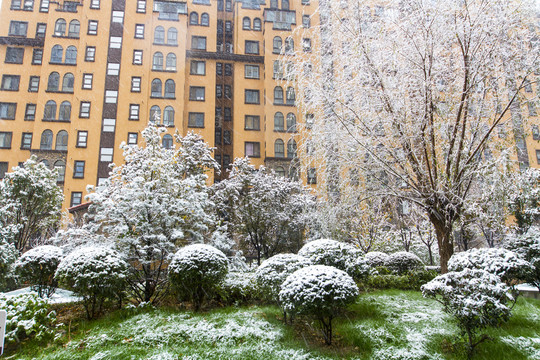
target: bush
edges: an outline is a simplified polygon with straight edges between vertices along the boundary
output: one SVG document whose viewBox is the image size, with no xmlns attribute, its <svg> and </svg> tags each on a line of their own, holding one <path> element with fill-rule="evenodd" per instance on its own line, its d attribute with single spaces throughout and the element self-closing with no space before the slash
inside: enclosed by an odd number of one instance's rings
<svg viewBox="0 0 540 360">
<path fill-rule="evenodd" d="M 376 289 L 381 290 L 388 289 L 411 290 L 419 291 L 422 285 L 423 285 L 434 279 L 439 274 L 435 271 L 431 270 L 414 270 L 403 275 L 383 274 L 378 274 L 370 276 L 368 280 L 363 283 L 368 289 Z"/>
<path fill-rule="evenodd" d="M 533 268 L 526 279 L 526 281 L 535 286 L 540 290 L 540 229 L 536 227 L 531 227 L 526 234 L 516 235 L 510 238 L 505 245 L 505 248 L 515 252 L 523 259 L 529 262 Z"/>
<path fill-rule="evenodd" d="M 15 279 L 13 272 L 13 265 L 17 259 L 18 255 L 19 255 L 18 251 L 13 244 L 7 242 L 0 239 L 0 292 L 8 291 L 14 288 L 16 284 Z"/>
<path fill-rule="evenodd" d="M 373 268 L 385 266 L 386 262 L 388 261 L 389 255 L 385 253 L 381 252 L 368 252 L 365 256 L 366 259 L 368 264 Z"/>
<path fill-rule="evenodd" d="M 89 320 L 97 315 L 101 313 L 104 302 L 108 299 L 114 299 L 125 290 L 128 265 L 120 256 L 117 252 L 111 249 L 103 247 L 84 247 L 76 250 L 71 253 L 64 258 L 59 265 L 56 274 L 59 283 L 72 290 L 83 298 L 83 303 Z"/>
<path fill-rule="evenodd" d="M 209 245 L 201 244 L 193 244 L 180 249 L 174 256 L 169 266 L 169 278 L 173 287 L 181 298 L 193 301 L 196 311 L 199 310 L 205 297 L 209 294 L 213 292 L 226 275 L 228 271 L 228 261 L 225 255 L 219 250 Z"/>
<path fill-rule="evenodd" d="M 53 327 L 56 321 L 56 313 L 49 310 L 47 301 L 38 296 L 36 293 L 26 293 L 10 297 L 0 296 L 0 309 L 7 311 L 7 320 L 5 330 L 5 340 L 6 346 L 20 342 L 27 338 L 33 337 L 38 340 L 46 339 L 52 336 L 54 332 Z"/>
<path fill-rule="evenodd" d="M 449 271 L 461 271 L 465 269 L 476 269 L 485 270 L 490 273 L 496 275 L 504 282 L 509 285 L 514 280 L 525 280 L 533 270 L 532 264 L 520 258 L 515 252 L 500 248 L 483 248 L 481 249 L 471 249 L 467 251 L 454 254 L 450 259 L 448 263 L 448 267 Z"/>
<path fill-rule="evenodd" d="M 302 256 L 293 254 L 278 254 L 264 261 L 257 269 L 255 273 L 256 280 L 261 291 L 264 296 L 271 301 L 279 302 L 279 292 L 282 284 L 288 276 L 297 270 L 307 266 L 311 265 L 311 261 Z"/>
<path fill-rule="evenodd" d="M 508 301 L 513 300 L 506 285 L 501 282 L 499 277 L 484 270 L 469 269 L 458 272 L 451 272 L 441 275 L 422 287 L 422 293 L 426 297 L 435 299 L 443 305 L 444 311 L 452 315 L 457 320 L 459 328 L 463 336 L 467 338 L 467 347 L 470 358 L 475 347 L 488 338 L 484 336 L 477 338 L 478 331 L 489 326 L 497 326 L 503 322 L 508 320 L 511 314 L 511 310 L 507 305 Z"/>
<path fill-rule="evenodd" d="M 354 302 L 359 293 L 358 288 L 351 276 L 343 271 L 333 267 L 321 265 L 312 265 L 296 271 L 287 277 L 283 283 L 279 294 L 279 298 L 284 310 L 292 314 L 308 315 L 315 317 L 322 327 L 323 332 L 323 336 L 327 344 L 331 345 L 332 335 L 332 320 L 349 304 Z"/>
<path fill-rule="evenodd" d="M 59 264 L 64 257 L 62 249 L 58 247 L 49 245 L 39 246 L 28 251 L 21 256 L 15 264 L 15 269 L 21 280 L 30 284 L 33 290 L 37 291 L 40 297 L 50 297 L 55 291 L 58 285 L 57 281 L 55 278 L 55 273 Z"/>
<path fill-rule="evenodd" d="M 398 274 L 403 274 L 409 271 L 416 270 L 423 267 L 423 264 L 419 257 L 412 253 L 403 251 L 391 254 L 384 265 L 393 271 Z"/>
<path fill-rule="evenodd" d="M 228 304 L 232 304 L 236 305 L 249 303 L 259 299 L 260 293 L 254 273 L 250 272 L 233 272 L 229 271 L 225 277 L 219 285 L 219 296 L 221 300 Z"/>
</svg>

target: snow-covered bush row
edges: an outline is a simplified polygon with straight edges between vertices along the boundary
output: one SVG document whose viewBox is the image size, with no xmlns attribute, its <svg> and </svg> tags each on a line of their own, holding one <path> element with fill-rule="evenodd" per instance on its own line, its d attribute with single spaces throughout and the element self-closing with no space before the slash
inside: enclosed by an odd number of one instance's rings
<svg viewBox="0 0 540 360">
<path fill-rule="evenodd" d="M 117 252 L 111 249 L 103 247 L 84 247 L 76 250 L 65 257 L 60 263 L 56 272 L 56 276 L 60 284 L 72 290 L 83 298 L 83 302 L 87 315 L 90 320 L 101 312 L 105 300 L 115 298 L 125 290 L 128 265 Z"/>
<path fill-rule="evenodd" d="M 333 240 L 329 239 L 319 239 L 308 243 L 301 248 L 298 254 L 308 259 L 314 264 L 331 266 L 344 271 L 356 279 L 366 278 L 369 275 L 370 267 L 360 251 L 351 245 Z"/>
<path fill-rule="evenodd" d="M 464 252 L 457 253 L 452 256 L 448 263 L 448 267 L 449 271 L 461 271 L 465 269 L 478 269 L 485 270 L 492 274 L 497 275 L 504 282 L 509 284 L 514 280 L 525 280 L 529 274 L 533 269 L 532 265 L 528 262 L 520 258 L 515 252 L 500 248 L 482 248 L 480 249 L 471 249 Z"/>
<path fill-rule="evenodd" d="M 181 297 L 193 301 L 196 310 L 199 310 L 202 303 L 207 294 L 213 292 L 218 284 L 222 281 L 228 271 L 228 261 L 225 255 L 219 250 L 209 245 L 203 244 L 193 244 L 180 249 L 174 256 L 168 268 L 170 281 L 172 286 Z"/>
<path fill-rule="evenodd" d="M 423 264 L 419 257 L 412 253 L 403 251 L 401 252 L 397 252 L 390 255 L 384 265 L 391 270 L 399 274 L 403 274 L 409 271 L 415 270 L 423 268 Z"/>
<path fill-rule="evenodd" d="M 514 300 L 509 292 L 509 287 L 502 283 L 499 277 L 484 270 L 466 268 L 462 271 L 446 273 L 437 277 L 422 287 L 422 293 L 426 297 L 435 299 L 444 306 L 444 311 L 454 316 L 458 323 L 462 336 L 466 337 L 469 354 L 473 351 L 475 346 L 486 338 L 482 337 L 479 341 L 476 337 L 479 331 L 489 326 L 496 326 L 509 319 L 511 312 L 508 302 Z"/>
<path fill-rule="evenodd" d="M 10 290 L 13 285 L 14 279 L 13 268 L 12 266 L 15 262 L 19 254 L 18 251 L 13 244 L 7 242 L 0 239 L 0 292 Z"/>
<path fill-rule="evenodd" d="M 43 296 L 50 297 L 55 291 L 58 285 L 57 281 L 55 277 L 55 273 L 59 264 L 64 257 L 62 249 L 58 247 L 49 245 L 44 245 L 33 248 L 22 255 L 15 264 L 15 269 L 21 280 L 30 284 L 33 290 L 37 291 L 39 296 Z"/>
<path fill-rule="evenodd" d="M 311 261 L 302 256 L 293 254 L 278 254 L 264 261 L 258 268 L 255 273 L 257 282 L 264 296 L 271 301 L 279 301 L 279 292 L 282 284 L 289 275 L 298 270 L 304 267 L 311 265 Z"/>
<path fill-rule="evenodd" d="M 386 263 L 389 257 L 389 255 L 385 253 L 376 251 L 372 251 L 374 252 L 369 252 L 365 254 L 365 258 L 366 258 L 368 264 L 373 268 L 378 267 L 385 266 Z"/>
<path fill-rule="evenodd" d="M 296 314 L 313 316 L 320 324 L 323 330 L 323 335 L 327 344 L 331 344 L 332 336 L 332 320 L 343 309 L 348 305 L 354 302 L 359 294 L 358 288 L 352 277 L 345 272 L 334 267 L 322 265 L 312 265 L 298 270 L 288 276 L 282 285 L 279 295 L 280 302 L 285 311 L 291 314 Z"/>
<path fill-rule="evenodd" d="M 515 252 L 523 259 L 527 261 L 532 265 L 533 269 L 527 278 L 527 282 L 535 286 L 540 290 L 540 229 L 537 227 L 531 227 L 525 234 L 512 236 L 505 244 L 505 248 Z"/>
<path fill-rule="evenodd" d="M 19 343 L 25 339 L 32 336 L 39 340 L 52 336 L 54 332 L 53 327 L 56 321 L 56 313 L 53 311 L 49 311 L 47 301 L 43 299 L 36 293 L 26 293 L 8 297 L 0 295 L 0 309 L 7 311 L 7 320 L 5 330 L 5 344 L 8 346 L 13 343 Z"/>
<path fill-rule="evenodd" d="M 230 271 L 230 270 L 219 285 L 219 295 L 222 300 L 230 304 L 238 304 L 250 302 L 258 298 L 260 293 L 258 285 L 255 276 L 254 272 L 246 272 Z"/>
</svg>

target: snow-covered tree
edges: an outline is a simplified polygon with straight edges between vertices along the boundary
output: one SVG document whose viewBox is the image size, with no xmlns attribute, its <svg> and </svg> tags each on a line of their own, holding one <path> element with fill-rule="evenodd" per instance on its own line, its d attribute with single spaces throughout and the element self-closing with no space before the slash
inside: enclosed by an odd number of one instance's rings
<svg viewBox="0 0 540 360">
<path fill-rule="evenodd" d="M 279 252 L 288 251 L 296 252 L 302 245 L 305 228 L 309 220 L 308 214 L 314 208 L 315 202 L 314 196 L 300 182 L 281 177 L 263 167 L 257 170 L 249 163 L 249 158 L 239 158 L 233 163 L 229 178 L 215 185 L 214 190 L 214 200 L 223 213 L 231 231 L 239 237 L 245 246 L 256 254 L 259 266 L 261 262 L 261 257 L 268 258 Z"/>
<path fill-rule="evenodd" d="M 13 265 L 17 259 L 19 253 L 13 244 L 6 241 L 0 238 L 0 292 L 4 292 L 10 290 L 14 287 L 16 282 L 15 279 Z"/>
<path fill-rule="evenodd" d="M 540 218 L 540 170 L 532 168 L 514 175 L 507 183 L 510 187 L 509 202 L 509 207 L 511 214 L 515 216 L 517 231 L 524 234 L 533 224 L 537 223 Z"/>
<path fill-rule="evenodd" d="M 28 282 L 31 286 L 37 292 L 40 297 L 49 297 L 53 295 L 59 283 L 55 278 L 55 273 L 59 264 L 64 257 L 62 249 L 58 247 L 49 245 L 42 245 L 34 248 L 26 252 L 19 258 L 15 264 L 15 268 L 22 281 Z"/>
<path fill-rule="evenodd" d="M 339 198 L 339 178 L 349 169 L 358 170 L 367 196 L 392 197 L 420 206 L 433 224 L 438 241 L 442 272 L 447 272 L 447 263 L 453 252 L 453 226 L 464 210 L 465 202 L 480 170 L 504 154 L 507 148 L 524 141 L 523 123 L 520 115 L 519 93 L 533 81 L 532 77 L 539 65 L 534 2 L 527 0 L 464 1 L 460 0 L 436 1 L 406 0 L 385 1 L 383 6 L 370 8 L 366 3 L 354 0 L 333 1 L 321 0 L 319 10 L 322 26 L 305 30 L 303 37 L 310 38 L 316 51 L 300 52 L 285 60 L 295 63 L 294 74 L 299 90 L 297 101 L 303 112 L 314 115 L 304 132 L 311 149 L 306 163 L 317 166 L 317 183 L 333 198 Z M 518 147 L 518 161 L 525 162 L 527 155 Z M 514 136 L 505 135 L 513 129 Z"/>
<path fill-rule="evenodd" d="M 36 156 L 32 156 L 21 166 L 15 167 L 12 172 L 6 174 L 4 179 L 0 183 L 0 239 L 13 243 L 19 252 L 32 245 L 32 241 L 52 230 L 58 225 L 61 217 L 61 206 L 63 199 L 62 190 L 57 185 L 57 176 L 55 171 L 51 171 L 43 163 L 37 162 Z"/>
<path fill-rule="evenodd" d="M 506 248 L 516 253 L 524 260 L 530 263 L 533 268 L 526 280 L 531 284 L 535 286 L 540 290 L 540 228 L 532 226 L 525 234 L 515 234 L 510 237 L 504 245 Z"/>
<path fill-rule="evenodd" d="M 217 164 L 212 157 L 212 151 L 199 135 L 189 133 L 184 137 L 176 134 L 177 148 L 168 149 L 163 147 L 161 137 L 166 129 L 150 126 L 142 131 L 144 146 L 121 144 L 126 163 L 112 168 L 107 185 L 92 189 L 88 199 L 93 203 L 89 209 L 87 220 L 89 231 L 103 234 L 116 240 L 118 250 L 125 253 L 131 267 L 129 280 L 132 293 L 137 301 L 146 302 L 159 300 L 166 288 L 166 267 L 177 246 L 192 241 L 202 241 L 203 237 L 214 224 L 213 207 L 206 184 L 207 176 L 206 171 L 217 168 Z"/>
</svg>

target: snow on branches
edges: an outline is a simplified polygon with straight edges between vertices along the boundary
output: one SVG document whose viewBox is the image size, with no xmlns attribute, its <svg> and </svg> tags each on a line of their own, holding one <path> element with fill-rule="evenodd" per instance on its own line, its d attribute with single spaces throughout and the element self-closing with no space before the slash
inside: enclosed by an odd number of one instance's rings
<svg viewBox="0 0 540 360">
<path fill-rule="evenodd" d="M 49 245 L 44 245 L 33 248 L 22 255 L 15 264 L 15 268 L 22 280 L 31 284 L 34 290 L 37 290 L 39 297 L 51 297 L 57 288 L 57 281 L 54 276 L 58 266 L 64 257 L 62 249 L 58 247 Z"/>
</svg>

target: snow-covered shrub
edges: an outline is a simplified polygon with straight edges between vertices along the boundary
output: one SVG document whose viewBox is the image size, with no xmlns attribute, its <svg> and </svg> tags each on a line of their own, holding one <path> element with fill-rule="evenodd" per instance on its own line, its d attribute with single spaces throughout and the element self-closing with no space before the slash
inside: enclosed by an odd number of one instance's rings
<svg viewBox="0 0 540 360">
<path fill-rule="evenodd" d="M 532 265 L 518 256 L 515 252 L 500 248 L 483 248 L 479 249 L 471 249 L 464 252 L 457 253 L 452 256 L 448 263 L 448 267 L 449 271 L 461 271 L 465 269 L 478 269 L 485 270 L 500 277 L 503 282 L 509 284 L 514 280 L 525 280 L 533 269 Z"/>
<path fill-rule="evenodd" d="M 22 281 L 29 283 L 33 290 L 37 291 L 39 296 L 43 296 L 50 297 L 55 291 L 58 285 L 57 281 L 54 276 L 57 268 L 64 256 L 61 248 L 49 245 L 43 245 L 29 250 L 20 257 L 15 264 L 15 268 Z"/>
<path fill-rule="evenodd" d="M 355 278 L 361 278 L 369 275 L 369 266 L 363 258 L 362 252 L 357 249 L 352 245 L 329 239 L 319 239 L 306 244 L 299 250 L 298 255 L 302 256 L 308 259 L 314 264 L 332 266 L 344 271 Z"/>
<path fill-rule="evenodd" d="M 65 257 L 60 263 L 56 272 L 56 277 L 59 283 L 72 290 L 83 298 L 83 302 L 87 315 L 89 319 L 93 318 L 101 312 L 105 300 L 109 299 L 113 299 L 125 291 L 128 265 L 118 253 L 110 248 L 100 247 L 84 247 L 76 250 Z"/>
<path fill-rule="evenodd" d="M 477 340 L 477 332 L 489 326 L 496 326 L 509 319 L 511 310 L 507 303 L 513 299 L 509 292 L 509 287 L 502 283 L 499 277 L 484 270 L 472 269 L 466 269 L 459 272 L 449 272 L 434 279 L 422 287 L 424 297 L 433 298 L 443 305 L 444 311 L 454 316 L 458 323 L 462 336 L 466 337 L 469 354 L 473 351 L 475 346 L 486 339 L 485 335 Z"/>
<path fill-rule="evenodd" d="M 389 256 L 388 254 L 381 252 L 373 251 L 375 252 L 369 252 L 365 254 L 365 257 L 369 265 L 373 268 L 378 267 L 385 266 L 387 260 L 388 260 Z"/>
<path fill-rule="evenodd" d="M 245 272 L 229 271 L 219 285 L 219 295 L 221 300 L 229 304 L 244 304 L 250 302 L 259 298 L 260 292 L 253 272 Z"/>
<path fill-rule="evenodd" d="M 174 256 L 169 266 L 169 278 L 172 285 L 181 298 L 186 298 L 194 302 L 195 310 L 199 310 L 202 303 L 207 294 L 213 292 L 216 287 L 228 272 L 228 261 L 225 255 L 219 250 L 209 245 L 203 244 L 193 244 L 180 249 Z"/>
<path fill-rule="evenodd" d="M 8 297 L 0 294 L 0 309 L 7 311 L 7 319 L 5 331 L 5 342 L 7 346 L 14 343 L 18 343 L 25 339 L 33 336 L 39 340 L 50 337 L 53 333 L 53 326 L 56 321 L 56 313 L 49 310 L 47 301 L 38 296 L 36 293 L 26 293 Z"/>
<path fill-rule="evenodd" d="M 412 253 L 403 251 L 391 254 L 388 258 L 386 262 L 386 267 L 399 274 L 403 274 L 409 271 L 416 270 L 422 268 L 423 264 L 419 257 Z"/>
<path fill-rule="evenodd" d="M 0 240 L 0 292 L 7 291 L 13 287 L 14 283 L 13 265 L 17 259 L 19 253 L 14 245 L 5 241 Z"/>
<path fill-rule="evenodd" d="M 527 261 L 532 265 L 533 269 L 527 278 L 527 282 L 535 286 L 540 290 L 540 229 L 536 227 L 531 227 L 525 234 L 512 236 L 505 244 L 505 248 L 515 252 L 523 259 Z"/>
<path fill-rule="evenodd" d="M 304 267 L 311 265 L 311 261 L 302 256 L 293 254 L 278 254 L 264 261 L 257 269 L 255 273 L 256 280 L 263 294 L 268 300 L 275 301 L 279 301 L 279 292 L 282 284 L 289 275 L 298 270 Z"/>
<path fill-rule="evenodd" d="M 322 265 L 313 265 L 298 270 L 288 276 L 282 285 L 279 297 L 281 303 L 285 311 L 292 314 L 308 315 L 315 317 L 320 324 L 323 330 L 323 335 L 327 344 L 331 344 L 332 336 L 332 319 L 336 316 L 348 305 L 354 302 L 359 293 L 358 287 L 350 275 L 345 272 L 334 267 Z"/>
</svg>

